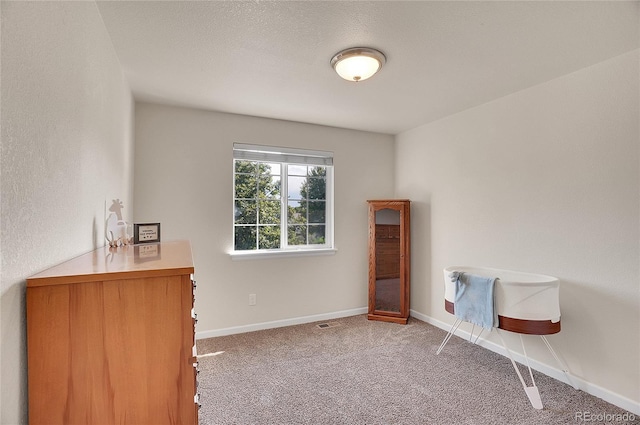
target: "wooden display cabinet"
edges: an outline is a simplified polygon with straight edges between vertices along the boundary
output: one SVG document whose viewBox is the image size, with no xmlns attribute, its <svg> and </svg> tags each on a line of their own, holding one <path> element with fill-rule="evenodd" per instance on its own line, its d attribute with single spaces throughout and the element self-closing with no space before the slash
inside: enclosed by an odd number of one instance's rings
<svg viewBox="0 0 640 425">
<path fill-rule="evenodd" d="M 377 320 L 406 324 L 409 316 L 410 298 L 410 200 L 369 200 L 369 271 L 368 319 Z"/>
<path fill-rule="evenodd" d="M 198 398 L 196 391 L 195 314 L 193 310 L 194 297 L 193 264 L 190 244 L 185 241 L 111 248 L 104 247 L 44 271 L 27 279 L 27 325 L 29 416 L 29 424 L 198 424 Z"/>
</svg>

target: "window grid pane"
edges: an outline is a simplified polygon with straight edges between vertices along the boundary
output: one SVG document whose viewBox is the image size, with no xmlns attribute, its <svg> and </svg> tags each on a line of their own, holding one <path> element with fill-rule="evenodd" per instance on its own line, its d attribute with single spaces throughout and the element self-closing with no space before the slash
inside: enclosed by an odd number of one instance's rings
<svg viewBox="0 0 640 425">
<path fill-rule="evenodd" d="M 259 226 L 258 229 L 259 236 L 258 241 L 258 249 L 276 249 L 280 248 L 280 228 L 279 224 L 272 226 Z"/>
<path fill-rule="evenodd" d="M 256 232 L 257 228 L 254 226 L 235 226 L 234 237 L 234 250 L 254 250 L 257 248 L 256 237 Z"/>
<path fill-rule="evenodd" d="M 309 244 L 325 244 L 325 225 L 309 225 L 309 234 L 308 236 Z"/>
<path fill-rule="evenodd" d="M 278 200 L 275 201 L 271 200 L 261 200 L 259 203 L 259 224 L 271 224 L 280 225 L 280 215 L 281 211 L 280 206 L 280 201 Z"/>
<path fill-rule="evenodd" d="M 257 223 L 257 205 L 255 200 L 235 200 L 235 224 L 253 224 Z"/>
<path fill-rule="evenodd" d="M 307 245 L 307 226 L 303 225 L 292 225 L 288 227 L 288 245 Z"/>
<path fill-rule="evenodd" d="M 308 221 L 309 223 L 320 224 L 324 224 L 326 221 L 326 201 L 309 201 L 308 206 L 309 215 Z"/>
</svg>

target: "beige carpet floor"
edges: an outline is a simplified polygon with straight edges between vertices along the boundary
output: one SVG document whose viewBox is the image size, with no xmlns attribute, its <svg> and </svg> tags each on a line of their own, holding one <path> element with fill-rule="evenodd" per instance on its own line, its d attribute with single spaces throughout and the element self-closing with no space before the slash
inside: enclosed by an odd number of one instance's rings
<svg viewBox="0 0 640 425">
<path fill-rule="evenodd" d="M 624 410 L 542 374 L 534 372 L 544 406 L 543 411 L 532 408 L 508 359 L 454 336 L 440 355 L 434 354 L 446 333 L 438 328 L 412 318 L 407 325 L 368 321 L 364 315 L 328 321 L 329 327 L 322 329 L 315 323 L 207 339 L 198 341 L 199 365 L 198 390 L 201 395 L 200 425 L 242 424 L 367 424 L 439 425 L 454 424 L 639 424 L 640 420 L 621 420 Z M 585 422 L 585 415 L 608 415 L 610 420 Z"/>
</svg>

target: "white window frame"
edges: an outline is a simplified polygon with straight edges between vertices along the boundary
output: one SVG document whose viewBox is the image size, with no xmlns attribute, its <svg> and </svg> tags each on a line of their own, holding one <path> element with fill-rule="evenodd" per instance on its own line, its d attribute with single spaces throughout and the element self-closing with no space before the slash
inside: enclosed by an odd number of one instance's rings
<svg viewBox="0 0 640 425">
<path fill-rule="evenodd" d="M 334 177 L 333 152 L 238 143 L 233 144 L 233 165 L 232 170 L 233 174 L 232 201 L 232 242 L 230 256 L 234 259 L 267 258 L 287 256 L 330 255 L 336 252 L 334 241 Z M 255 161 L 281 164 L 281 195 L 280 199 L 281 211 L 281 221 L 280 225 L 281 241 L 279 249 L 235 250 L 235 223 L 233 219 L 235 212 L 235 160 Z M 287 165 L 317 165 L 326 167 L 326 189 L 325 200 L 326 204 L 325 223 L 325 243 L 321 245 L 287 245 L 287 222 L 288 188 Z"/>
</svg>

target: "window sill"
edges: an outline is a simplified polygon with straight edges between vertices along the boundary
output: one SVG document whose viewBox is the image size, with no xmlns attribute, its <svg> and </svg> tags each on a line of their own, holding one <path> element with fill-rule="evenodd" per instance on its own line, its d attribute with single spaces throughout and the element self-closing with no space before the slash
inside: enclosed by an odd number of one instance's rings
<svg viewBox="0 0 640 425">
<path fill-rule="evenodd" d="M 311 256 L 334 255 L 338 250 L 334 248 L 328 248 L 324 249 L 293 250 L 281 251 L 265 251 L 259 252 L 255 251 L 237 252 L 232 252 L 229 254 L 234 261 L 237 260 L 262 259 L 273 258 L 298 257 Z"/>
</svg>

